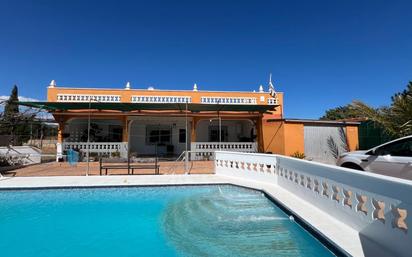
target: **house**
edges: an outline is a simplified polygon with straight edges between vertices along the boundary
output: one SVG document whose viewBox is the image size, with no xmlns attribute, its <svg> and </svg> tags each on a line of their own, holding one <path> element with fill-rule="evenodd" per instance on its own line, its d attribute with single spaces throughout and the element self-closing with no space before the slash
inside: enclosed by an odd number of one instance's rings
<svg viewBox="0 0 412 257">
<path fill-rule="evenodd" d="M 123 89 L 83 88 L 74 88 L 58 86 L 53 80 L 47 88 L 47 102 L 24 102 L 20 104 L 46 109 L 52 114 L 59 125 L 57 144 L 57 153 L 60 157 L 64 150 L 72 148 L 86 150 L 89 143 L 91 153 L 147 156 L 153 155 L 178 156 L 185 150 L 193 151 L 197 157 L 204 157 L 216 150 L 222 150 L 244 152 L 269 152 L 290 155 L 296 152 L 304 153 L 304 122 L 285 120 L 283 116 L 283 92 L 274 92 L 273 83 L 269 82 L 269 92 L 265 91 L 261 85 L 257 92 L 220 91 L 211 91 L 199 90 L 195 83 L 192 90 L 159 90 L 151 87 L 147 89 L 132 89 L 129 82 Z M 349 147 L 355 150 L 357 143 L 357 124 L 342 124 L 350 141 Z"/>
</svg>

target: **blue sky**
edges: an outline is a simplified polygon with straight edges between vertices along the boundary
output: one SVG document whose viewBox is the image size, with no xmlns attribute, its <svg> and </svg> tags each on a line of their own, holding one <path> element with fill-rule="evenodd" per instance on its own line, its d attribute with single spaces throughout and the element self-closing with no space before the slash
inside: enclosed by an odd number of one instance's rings
<svg viewBox="0 0 412 257">
<path fill-rule="evenodd" d="M 54 78 L 58 85 L 92 87 L 122 88 L 127 81 L 131 81 L 133 88 L 190 89 L 196 82 L 200 90 L 235 90 L 250 91 L 258 89 L 259 84 L 267 85 L 268 75 L 272 71 L 276 89 L 285 93 L 285 115 L 291 118 L 318 118 L 327 109 L 358 99 L 374 106 L 389 104 L 391 95 L 404 89 L 408 81 L 412 79 L 412 23 L 410 16 L 412 1 L 188 1 L 0 1 L 0 95 L 9 95 L 13 83 L 18 85 L 22 96 L 40 99 L 46 99 L 46 85 Z"/>
</svg>

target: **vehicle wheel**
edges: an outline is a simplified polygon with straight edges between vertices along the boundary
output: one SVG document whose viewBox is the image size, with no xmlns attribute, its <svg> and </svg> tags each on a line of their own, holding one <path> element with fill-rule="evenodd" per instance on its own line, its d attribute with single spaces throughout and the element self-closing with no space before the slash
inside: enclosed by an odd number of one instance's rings
<svg viewBox="0 0 412 257">
<path fill-rule="evenodd" d="M 344 163 L 340 166 L 343 167 L 352 169 L 359 170 L 363 171 L 362 167 L 359 166 L 359 165 L 352 163 Z"/>
</svg>

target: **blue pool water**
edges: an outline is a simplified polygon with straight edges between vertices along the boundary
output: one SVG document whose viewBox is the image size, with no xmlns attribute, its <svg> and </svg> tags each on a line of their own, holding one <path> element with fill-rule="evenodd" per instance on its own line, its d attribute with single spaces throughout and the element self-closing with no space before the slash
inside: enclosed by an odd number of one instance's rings
<svg viewBox="0 0 412 257">
<path fill-rule="evenodd" d="M 0 191 L 0 257 L 82 256 L 116 257 L 125 256 L 263 256 L 333 256 L 330 251 L 297 224 L 260 192 L 232 186 L 191 186 L 187 187 L 140 187 L 116 188 L 34 190 Z"/>
</svg>

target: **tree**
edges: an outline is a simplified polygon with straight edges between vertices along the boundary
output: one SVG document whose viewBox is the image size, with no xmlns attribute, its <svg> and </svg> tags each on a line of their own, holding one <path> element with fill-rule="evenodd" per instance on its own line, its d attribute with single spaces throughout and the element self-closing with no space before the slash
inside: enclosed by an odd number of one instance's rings
<svg viewBox="0 0 412 257">
<path fill-rule="evenodd" d="M 360 115 L 364 116 L 380 125 L 392 136 L 399 137 L 408 135 L 412 135 L 412 82 L 409 82 L 405 90 L 392 96 L 391 99 L 392 102 L 390 106 L 386 106 L 378 108 L 371 107 L 364 103 L 360 101 L 353 101 L 352 106 L 356 112 Z"/>
<path fill-rule="evenodd" d="M 26 109 L 22 112 L 19 111 L 18 98 L 18 89 L 15 84 L 9 98 L 5 103 L 4 111 L 1 116 L 0 123 L 0 135 L 7 136 L 9 139 L 9 145 L 16 145 L 21 143 L 29 133 L 29 128 L 28 124 L 34 120 L 36 113 L 31 109 Z"/>
<path fill-rule="evenodd" d="M 348 104 L 348 105 L 336 107 L 336 108 L 329 109 L 326 111 L 324 116 L 320 117 L 320 120 L 339 120 L 353 118 L 358 118 L 360 117 L 358 112 L 355 111 L 352 105 Z"/>
<path fill-rule="evenodd" d="M 18 89 L 16 85 L 14 85 L 11 94 L 9 98 L 6 102 L 4 110 L 4 117 L 8 117 L 11 118 L 16 116 L 19 114 L 19 110 L 17 102 L 18 102 Z"/>
<path fill-rule="evenodd" d="M 3 135 L 10 135 L 10 144 L 13 145 L 15 144 L 16 124 L 19 114 L 19 108 L 17 103 L 18 101 L 18 89 L 16 85 L 14 85 L 11 94 L 9 98 L 5 103 L 4 112 L 1 118 L 1 131 Z"/>
</svg>

